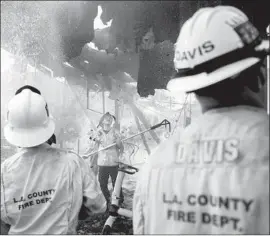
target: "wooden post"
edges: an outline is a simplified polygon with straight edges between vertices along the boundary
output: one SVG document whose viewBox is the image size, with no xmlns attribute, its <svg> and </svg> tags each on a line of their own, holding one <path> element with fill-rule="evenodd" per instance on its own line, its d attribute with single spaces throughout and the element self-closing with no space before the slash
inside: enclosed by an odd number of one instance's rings
<svg viewBox="0 0 270 236">
<path fill-rule="evenodd" d="M 147 142 L 146 138 L 144 134 L 141 134 L 141 137 L 144 145 L 149 156 L 151 153 L 151 151 L 147 143 Z M 134 112 L 134 109 L 133 111 L 132 109 L 133 113 L 137 127 L 139 131 L 140 132 L 144 131 L 142 129 L 138 118 Z"/>
<path fill-rule="evenodd" d="M 119 131 L 120 129 L 120 119 L 119 108 L 119 104 L 117 98 L 115 101 L 115 111 L 116 123 L 116 127 Z"/>
<path fill-rule="evenodd" d="M 151 126 L 147 120 L 144 115 L 140 110 L 132 101 L 129 101 L 128 103 L 133 112 L 134 116 L 138 117 L 145 127 L 149 127 Z M 160 139 L 157 135 L 154 130 L 150 130 L 149 133 L 158 145 L 160 143 Z"/>
<path fill-rule="evenodd" d="M 100 85 L 101 85 L 102 89 L 102 108 L 103 110 L 102 111 L 104 115 L 106 111 L 105 104 L 105 93 L 104 89 L 105 91 L 105 86 L 104 79 L 102 74 L 96 74 L 96 76 Z"/>
<path fill-rule="evenodd" d="M 86 78 L 86 99 L 87 97 L 86 106 L 87 110 L 89 107 L 89 89 L 88 85 L 89 87 L 88 82 L 88 78 Z"/>
</svg>

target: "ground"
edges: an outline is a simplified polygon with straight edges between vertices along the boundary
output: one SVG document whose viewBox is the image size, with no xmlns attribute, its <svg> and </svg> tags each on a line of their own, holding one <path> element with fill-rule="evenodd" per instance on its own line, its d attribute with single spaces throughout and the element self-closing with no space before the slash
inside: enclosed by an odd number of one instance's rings
<svg viewBox="0 0 270 236">
<path fill-rule="evenodd" d="M 78 231 L 77 230 L 78 235 L 85 235 L 92 234 L 97 235 L 102 233 L 102 230 L 106 220 L 109 214 L 105 214 L 105 215 L 94 217 L 90 220 L 86 222 L 81 221 L 79 222 Z M 111 234 L 124 235 L 128 235 L 133 234 L 132 224 L 132 220 L 131 219 L 123 218 L 118 218 L 113 225 Z"/>
<path fill-rule="evenodd" d="M 80 235 L 97 234 L 101 234 L 102 232 L 103 227 L 109 215 L 108 214 L 98 215 L 93 217 L 92 216 L 90 220 L 86 221 L 79 221 L 79 223 L 77 233 Z M 114 223 L 112 227 L 112 230 L 111 234 L 124 235 L 129 235 L 133 234 L 132 220 L 121 216 Z M 134 187 L 135 182 L 134 179 L 129 178 L 127 177 L 126 179 L 125 186 L 130 188 L 123 188 L 124 199 L 123 208 L 131 210 L 132 206 L 132 200 L 134 192 Z M 111 192 L 112 192 L 112 188 L 109 188 Z"/>
</svg>

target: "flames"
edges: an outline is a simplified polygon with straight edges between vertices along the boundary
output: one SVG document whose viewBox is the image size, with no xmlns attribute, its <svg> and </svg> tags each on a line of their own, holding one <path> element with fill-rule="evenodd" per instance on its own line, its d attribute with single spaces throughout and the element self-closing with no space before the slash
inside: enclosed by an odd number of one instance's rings
<svg viewBox="0 0 270 236">
<path fill-rule="evenodd" d="M 100 50 L 96 47 L 95 43 L 91 42 L 87 44 L 88 47 L 93 49 L 97 51 Z"/>
<path fill-rule="evenodd" d="M 101 16 L 103 12 L 102 8 L 99 4 L 98 8 L 98 12 L 97 15 L 94 20 L 94 29 L 95 31 L 105 29 L 111 27 L 111 26 L 113 19 L 112 19 L 105 24 L 104 25 L 101 19 Z M 97 51 L 99 51 L 99 50 L 96 46 L 94 42 L 91 42 L 87 44 L 88 47 Z M 102 50 L 100 51 L 104 51 L 104 52 L 106 51 Z"/>
<path fill-rule="evenodd" d="M 103 24 L 103 23 L 100 17 L 101 17 L 101 16 L 103 12 L 102 8 L 99 4 L 98 9 L 98 13 L 95 19 L 94 20 L 94 30 L 98 30 L 106 28 L 111 27 L 111 26 L 113 19 L 112 19 L 108 22 L 105 24 Z"/>
</svg>

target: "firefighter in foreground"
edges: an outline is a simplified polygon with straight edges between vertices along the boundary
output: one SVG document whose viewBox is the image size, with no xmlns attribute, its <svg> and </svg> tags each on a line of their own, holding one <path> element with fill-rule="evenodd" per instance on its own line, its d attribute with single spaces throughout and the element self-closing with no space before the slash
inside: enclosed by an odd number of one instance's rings
<svg viewBox="0 0 270 236">
<path fill-rule="evenodd" d="M 108 149 L 101 151 L 99 151 L 97 155 L 88 157 L 86 153 L 83 157 L 86 158 L 90 157 L 90 167 L 95 168 L 93 165 L 97 164 L 98 168 L 98 178 L 102 192 L 107 202 L 107 211 L 111 202 L 111 196 L 110 192 L 108 188 L 108 181 L 110 176 L 112 183 L 113 187 L 115 186 L 115 182 L 117 177 L 119 164 L 118 163 L 122 157 L 124 149 L 124 147 L 121 141 L 121 137 L 118 131 L 115 127 L 115 117 L 108 112 L 101 117 L 99 122 L 97 134 L 94 140 L 95 144 L 93 148 L 88 149 L 87 152 L 90 153 L 95 150 L 99 150 L 108 146 L 114 143 L 117 143 L 117 145 Z M 121 188 L 120 199 L 119 203 L 122 204 L 124 200 L 122 189 Z"/>
<path fill-rule="evenodd" d="M 162 144 L 141 170 L 135 191 L 133 209 L 133 228 L 135 234 L 269 234 L 269 118 L 257 95 L 266 81 L 262 72 L 265 68 L 263 63 L 269 51 L 269 42 L 262 40 L 257 30 L 249 21 L 246 15 L 236 8 L 227 6 L 200 9 L 183 25 L 176 43 L 174 60 L 175 68 L 178 72 L 177 76 L 167 84 L 170 91 L 183 91 L 189 93 L 194 92 L 201 107 L 203 114 L 180 133 L 174 135 Z"/>
<path fill-rule="evenodd" d="M 76 234 L 76 229 L 78 221 L 78 217 L 82 204 L 88 209 L 89 215 L 96 213 L 101 213 L 106 211 L 106 202 L 100 190 L 97 182 L 92 172 L 81 157 L 72 152 L 50 146 L 47 142 L 53 135 L 55 130 L 55 126 L 54 122 L 50 116 L 46 102 L 39 92 L 38 93 L 29 88 L 25 88 L 15 95 L 8 104 L 8 112 L 7 116 L 8 122 L 4 130 L 5 137 L 9 143 L 21 148 L 19 152 L 5 160 L 1 166 L 1 234 L 2 232 L 2 226 L 8 226 L 10 234 Z"/>
</svg>

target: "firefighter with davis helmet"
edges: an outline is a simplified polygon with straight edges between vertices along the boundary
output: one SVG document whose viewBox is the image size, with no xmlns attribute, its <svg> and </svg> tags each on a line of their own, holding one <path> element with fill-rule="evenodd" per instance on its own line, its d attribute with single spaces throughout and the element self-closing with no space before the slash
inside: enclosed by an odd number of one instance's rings
<svg viewBox="0 0 270 236">
<path fill-rule="evenodd" d="M 8 105 L 7 119 L 7 123 L 4 129 L 4 134 L 7 141 L 11 144 L 21 148 L 16 154 L 6 159 L 1 165 L 1 234 L 24 234 L 28 235 L 35 234 L 76 234 L 76 229 L 78 222 L 78 216 L 83 205 L 87 209 L 88 213 L 98 213 L 105 212 L 106 208 L 106 202 L 94 177 L 88 166 L 85 165 L 83 159 L 75 153 L 50 146 L 55 140 L 54 138 L 55 124 L 51 116 L 46 102 L 39 91 L 34 88 L 26 87 L 17 91 L 15 96 L 10 101 Z"/>
<path fill-rule="evenodd" d="M 162 143 L 140 172 L 133 200 L 133 226 L 134 234 L 269 234 L 269 118 L 257 94 L 265 83 L 265 78 L 262 72 L 265 70 L 264 61 L 269 51 L 269 41 L 264 41 L 244 13 L 236 8 L 228 6 L 201 8 L 188 20 L 184 24 L 175 45 L 175 52 L 174 63 L 177 74 L 175 78 L 168 83 L 167 88 L 171 91 L 183 91 L 187 93 L 194 93 L 201 107 L 202 115 L 181 132 L 173 134 L 171 138 Z"/>
</svg>

